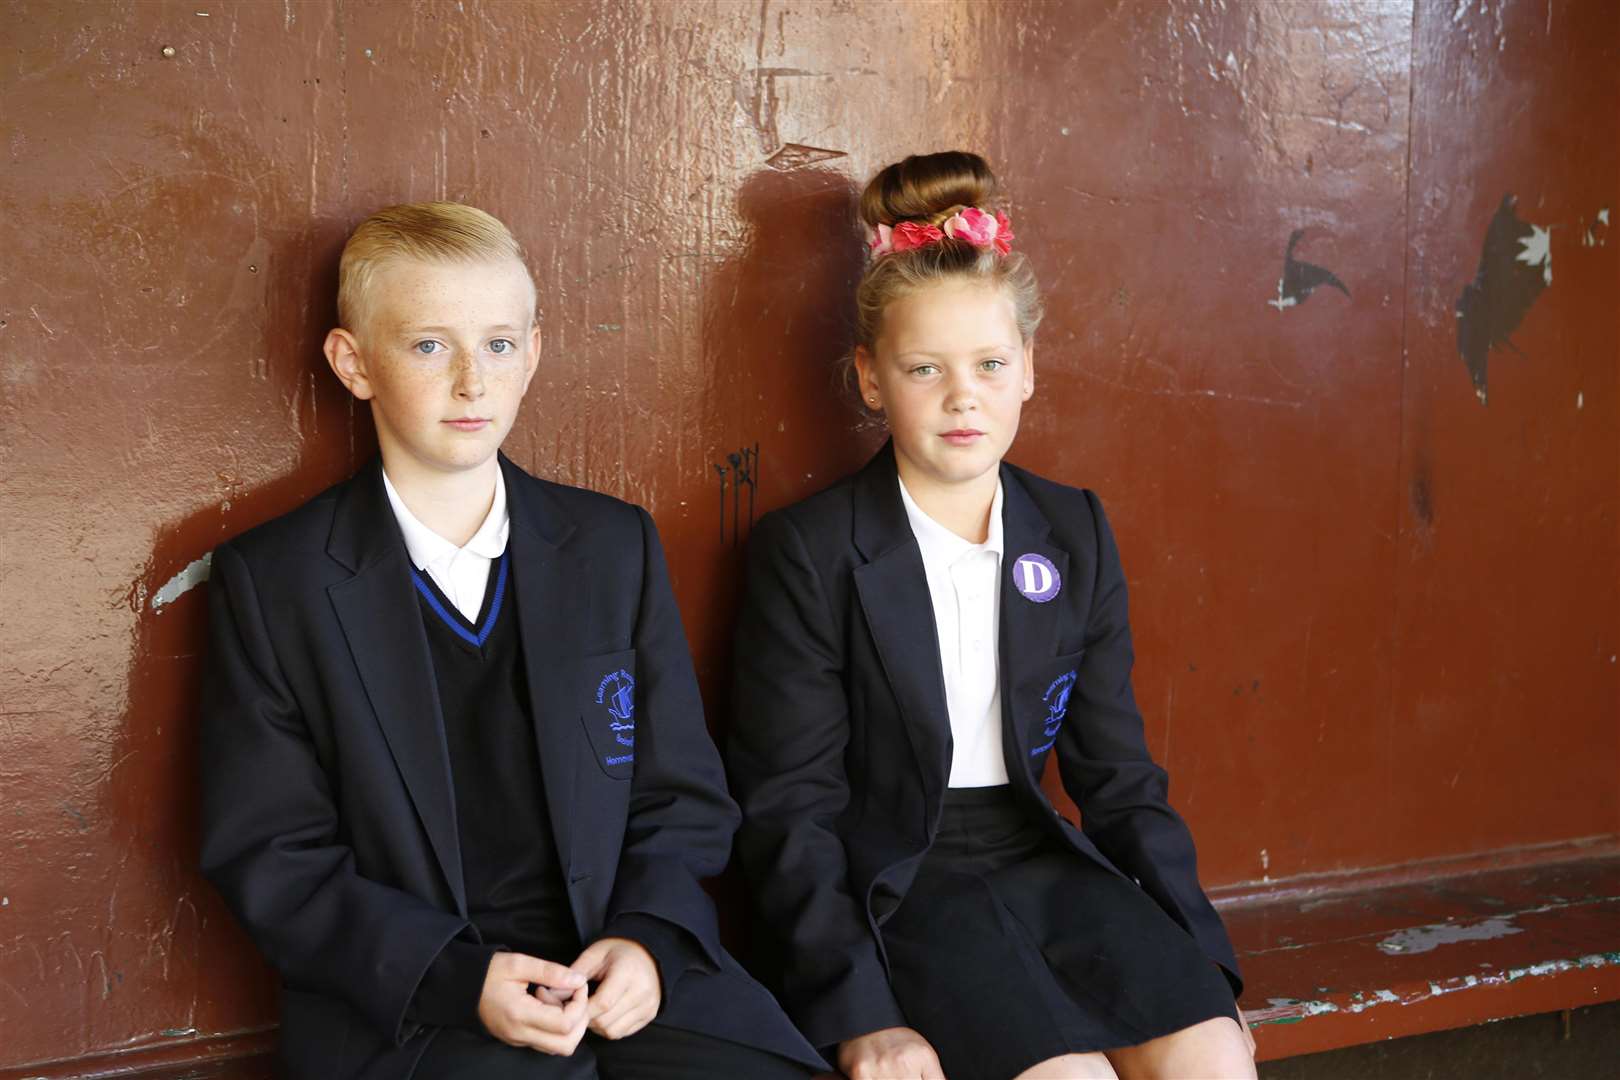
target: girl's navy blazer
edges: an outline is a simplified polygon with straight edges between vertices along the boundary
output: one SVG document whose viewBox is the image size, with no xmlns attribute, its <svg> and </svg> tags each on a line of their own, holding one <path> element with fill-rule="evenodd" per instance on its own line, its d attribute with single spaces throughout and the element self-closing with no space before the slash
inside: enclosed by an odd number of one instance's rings
<svg viewBox="0 0 1620 1080">
<path fill-rule="evenodd" d="M 730 777 L 745 814 L 738 847 L 764 922 L 780 938 L 782 1001 L 812 1043 L 822 1047 L 906 1020 L 889 989 L 879 927 L 899 905 L 938 826 L 949 774 L 951 736 L 931 601 L 920 552 L 903 509 L 891 444 L 858 473 L 809 499 L 761 518 L 750 540 L 747 592 L 736 640 L 735 710 L 728 749 Z M 1077 854 L 1137 882 L 1224 970 L 1235 991 L 1242 986 L 1226 931 L 1198 882 L 1191 834 L 1167 800 L 1167 775 L 1150 757 L 1130 682 L 1133 654 L 1127 618 L 1126 585 L 1114 539 L 1095 494 L 1048 481 L 1006 463 L 1001 466 L 1004 536 L 999 647 L 1004 752 L 1012 787 L 1031 813 Z M 1044 557 L 1062 580 L 1057 594 L 1042 603 L 1026 598 L 1013 581 L 1016 562 L 1024 554 Z M 1065 789 L 1081 810 L 1081 827 L 1059 816 L 1039 783 L 1053 751 Z"/>
<path fill-rule="evenodd" d="M 450 770 L 431 662 L 406 548 L 384 492 L 380 462 L 295 510 L 217 548 L 212 564 L 210 654 L 201 714 L 202 865 L 283 980 L 282 1064 L 292 1077 L 408 1078 L 434 1030 L 412 1023 L 406 1012 L 423 974 L 447 940 L 477 938 L 466 912 Z M 819 1067 L 822 1063 L 772 999 L 721 947 L 714 907 L 700 882 L 725 868 L 738 816 L 712 743 L 657 533 L 645 511 L 607 496 L 537 480 L 501 456 L 511 519 L 512 574 L 546 799 L 578 933 L 588 943 L 613 919 L 633 912 L 654 916 L 692 935 L 694 964 L 667 986 L 659 1022 L 763 1048 Z M 634 761 L 627 761 L 622 736 L 625 676 L 634 682 Z"/>
</svg>

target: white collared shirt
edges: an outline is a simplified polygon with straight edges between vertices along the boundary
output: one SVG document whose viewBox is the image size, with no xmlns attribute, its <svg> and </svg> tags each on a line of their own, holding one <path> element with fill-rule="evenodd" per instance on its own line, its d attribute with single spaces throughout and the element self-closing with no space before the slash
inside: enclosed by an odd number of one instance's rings
<svg viewBox="0 0 1620 1080">
<path fill-rule="evenodd" d="M 424 571 L 469 622 L 476 622 L 482 607 L 491 564 L 504 553 L 509 538 L 510 522 L 502 473 L 497 468 L 493 501 L 485 519 L 466 545 L 459 547 L 425 525 L 409 510 L 384 471 L 383 478 L 388 499 L 403 534 L 409 557 L 418 570 Z"/>
<path fill-rule="evenodd" d="M 991 507 L 987 539 L 983 544 L 972 544 L 925 514 L 901 482 L 900 493 L 911 528 L 920 546 L 934 612 L 953 746 L 949 787 L 979 787 L 1008 783 L 1003 747 L 998 653 L 999 631 L 999 576 L 1004 550 L 1002 518 L 1003 491 L 999 481 Z"/>
</svg>

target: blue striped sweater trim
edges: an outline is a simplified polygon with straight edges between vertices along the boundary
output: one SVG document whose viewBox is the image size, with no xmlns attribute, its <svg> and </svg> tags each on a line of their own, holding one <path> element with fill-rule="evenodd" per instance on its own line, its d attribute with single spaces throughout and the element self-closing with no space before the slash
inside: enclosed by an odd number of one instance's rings
<svg viewBox="0 0 1620 1080">
<path fill-rule="evenodd" d="M 508 575 L 508 556 L 504 552 L 499 560 L 495 590 L 485 622 L 476 635 L 468 630 L 459 619 L 447 611 L 436 595 L 416 568 L 412 566 L 411 575 L 416 588 L 432 609 L 451 630 L 468 643 L 481 648 L 491 634 L 501 610 Z"/>
</svg>

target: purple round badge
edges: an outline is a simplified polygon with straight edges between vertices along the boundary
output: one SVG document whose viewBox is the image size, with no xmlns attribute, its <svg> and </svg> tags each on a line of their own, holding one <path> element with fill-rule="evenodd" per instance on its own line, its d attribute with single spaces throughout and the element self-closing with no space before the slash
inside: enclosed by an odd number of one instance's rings
<svg viewBox="0 0 1620 1080">
<path fill-rule="evenodd" d="M 1061 578 L 1054 564 L 1042 555 L 1030 553 L 1019 556 L 1014 565 L 1012 571 L 1015 585 L 1025 598 L 1035 603 L 1045 603 L 1056 597 L 1061 589 Z"/>
</svg>

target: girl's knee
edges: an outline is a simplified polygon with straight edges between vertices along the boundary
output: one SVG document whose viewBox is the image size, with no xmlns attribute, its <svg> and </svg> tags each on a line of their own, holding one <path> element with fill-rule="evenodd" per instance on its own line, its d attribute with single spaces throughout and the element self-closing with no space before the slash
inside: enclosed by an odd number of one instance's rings
<svg viewBox="0 0 1620 1080">
<path fill-rule="evenodd" d="M 1117 1074 L 1106 1056 L 1100 1053 L 1072 1054 L 1045 1060 L 1019 1074 L 1014 1080 L 1116 1080 Z"/>
<path fill-rule="evenodd" d="M 1108 1052 L 1108 1057 L 1119 1077 L 1129 1080 L 1169 1080 L 1173 1078 L 1195 1076 L 1221 1080 L 1254 1080 L 1256 1073 L 1254 1061 L 1242 1032 L 1234 1019 L 1222 1017 L 1202 1022 L 1136 1046 Z"/>
</svg>

